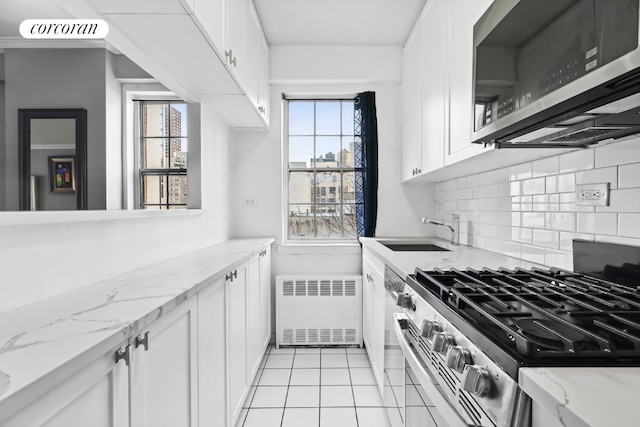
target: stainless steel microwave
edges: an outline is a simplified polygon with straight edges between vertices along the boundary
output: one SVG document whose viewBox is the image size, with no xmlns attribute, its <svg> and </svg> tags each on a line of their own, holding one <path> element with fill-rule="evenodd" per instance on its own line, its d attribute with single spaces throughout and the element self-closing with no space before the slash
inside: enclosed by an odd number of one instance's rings
<svg viewBox="0 0 640 427">
<path fill-rule="evenodd" d="M 639 0 L 496 0 L 474 26 L 473 109 L 472 143 L 495 144 L 498 148 L 533 147 L 583 147 L 600 142 L 640 133 L 640 91 Z"/>
</svg>

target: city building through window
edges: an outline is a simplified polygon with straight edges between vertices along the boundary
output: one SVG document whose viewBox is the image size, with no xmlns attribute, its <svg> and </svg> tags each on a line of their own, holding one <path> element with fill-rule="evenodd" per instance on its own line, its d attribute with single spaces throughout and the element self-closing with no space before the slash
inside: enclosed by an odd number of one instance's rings
<svg viewBox="0 0 640 427">
<path fill-rule="evenodd" d="M 356 176 L 357 170 L 354 166 L 354 154 L 356 138 L 354 132 L 354 99 L 304 100 L 287 100 L 288 180 L 288 227 L 288 238 L 292 240 L 301 239 L 357 239 L 356 223 L 357 199 Z"/>
<path fill-rule="evenodd" d="M 140 167 L 139 171 L 140 185 L 140 208 L 150 210 L 186 209 L 187 205 L 187 121 L 186 106 L 185 102 L 169 101 L 140 101 Z"/>
</svg>

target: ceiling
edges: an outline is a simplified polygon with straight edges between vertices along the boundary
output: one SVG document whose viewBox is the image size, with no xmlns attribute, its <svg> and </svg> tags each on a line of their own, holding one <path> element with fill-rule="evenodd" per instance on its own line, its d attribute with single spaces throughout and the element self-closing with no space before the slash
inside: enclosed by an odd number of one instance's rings
<svg viewBox="0 0 640 427">
<path fill-rule="evenodd" d="M 338 46 L 342 45 L 355 46 L 403 46 L 407 39 L 424 5 L 427 0 L 253 0 L 269 46 Z"/>
<path fill-rule="evenodd" d="M 24 19 L 42 18 L 70 18 L 70 15 L 53 1 L 33 0 L 0 0 L 0 37 L 20 37 L 18 26 Z"/>
</svg>

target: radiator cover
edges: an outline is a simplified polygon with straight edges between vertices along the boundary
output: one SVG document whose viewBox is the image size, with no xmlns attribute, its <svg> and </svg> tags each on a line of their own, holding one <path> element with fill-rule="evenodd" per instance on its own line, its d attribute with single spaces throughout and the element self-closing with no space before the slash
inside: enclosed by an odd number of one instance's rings
<svg viewBox="0 0 640 427">
<path fill-rule="evenodd" d="M 283 345 L 289 346 L 350 345 L 362 346 L 362 276 L 358 275 L 277 275 L 276 280 L 276 347 Z"/>
</svg>

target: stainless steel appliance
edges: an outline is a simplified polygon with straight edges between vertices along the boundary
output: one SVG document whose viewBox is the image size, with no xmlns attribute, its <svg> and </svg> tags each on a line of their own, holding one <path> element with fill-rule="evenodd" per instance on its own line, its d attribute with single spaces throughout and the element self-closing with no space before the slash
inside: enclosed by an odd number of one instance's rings
<svg viewBox="0 0 640 427">
<path fill-rule="evenodd" d="M 472 139 L 475 143 L 495 144 L 498 148 L 521 147 L 583 147 L 604 140 L 623 137 L 640 132 L 640 93 L 639 0 L 496 0 L 474 27 L 473 107 L 475 116 Z"/>
<path fill-rule="evenodd" d="M 640 366 L 640 248 L 590 242 L 574 241 L 574 266 L 588 265 L 588 274 L 555 269 L 481 269 L 419 270 L 408 276 L 404 293 L 397 296 L 404 313 L 395 313 L 395 330 L 406 358 L 447 426 L 476 426 L 525 427 L 531 425 L 531 401 L 518 387 L 518 371 L 520 367 L 569 366 Z"/>
</svg>

